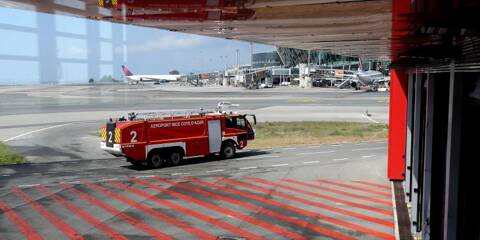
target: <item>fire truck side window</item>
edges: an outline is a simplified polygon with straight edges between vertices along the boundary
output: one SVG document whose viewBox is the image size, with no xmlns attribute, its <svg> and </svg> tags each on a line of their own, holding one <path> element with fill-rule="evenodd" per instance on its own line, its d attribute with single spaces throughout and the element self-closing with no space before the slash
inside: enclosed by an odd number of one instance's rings
<svg viewBox="0 0 480 240">
<path fill-rule="evenodd" d="M 229 128 L 242 129 L 246 129 L 246 123 L 244 118 L 238 117 L 229 117 L 225 118 L 226 123 L 226 127 Z"/>
<path fill-rule="evenodd" d="M 226 127 L 229 128 L 236 128 L 236 118 L 227 117 L 226 119 L 225 117 Z"/>
</svg>

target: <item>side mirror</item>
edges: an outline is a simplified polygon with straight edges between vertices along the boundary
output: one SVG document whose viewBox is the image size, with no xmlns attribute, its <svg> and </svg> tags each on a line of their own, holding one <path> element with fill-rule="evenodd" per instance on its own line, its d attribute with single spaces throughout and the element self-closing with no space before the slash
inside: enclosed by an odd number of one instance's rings
<svg viewBox="0 0 480 240">
<path fill-rule="evenodd" d="M 248 115 L 247 114 L 243 116 L 247 117 L 245 116 L 250 116 L 253 118 L 254 124 L 255 126 L 257 123 L 256 115 L 252 114 L 248 114 Z"/>
</svg>

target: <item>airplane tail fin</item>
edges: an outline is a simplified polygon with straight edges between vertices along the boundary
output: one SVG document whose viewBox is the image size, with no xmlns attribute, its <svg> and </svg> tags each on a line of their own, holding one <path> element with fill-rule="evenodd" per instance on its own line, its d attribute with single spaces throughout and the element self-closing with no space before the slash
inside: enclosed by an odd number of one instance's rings
<svg viewBox="0 0 480 240">
<path fill-rule="evenodd" d="M 122 65 L 122 69 L 125 75 L 126 76 L 130 76 L 134 75 L 126 66 Z"/>
<path fill-rule="evenodd" d="M 359 72 L 363 71 L 363 63 L 361 59 L 362 58 L 359 58 L 359 62 L 358 69 Z"/>
</svg>

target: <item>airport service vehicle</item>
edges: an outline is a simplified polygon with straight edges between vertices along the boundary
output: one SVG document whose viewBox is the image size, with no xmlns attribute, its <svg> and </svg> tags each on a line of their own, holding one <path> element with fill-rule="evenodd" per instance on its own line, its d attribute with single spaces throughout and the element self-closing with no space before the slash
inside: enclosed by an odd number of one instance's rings
<svg viewBox="0 0 480 240">
<path fill-rule="evenodd" d="M 102 129 L 102 135 L 101 148 L 115 156 L 125 156 L 127 161 L 135 165 L 146 165 L 156 168 L 166 165 L 178 165 L 184 157 L 188 158 L 213 155 L 220 155 L 223 159 L 234 158 L 237 149 L 244 149 L 255 137 L 255 132 L 253 126 L 247 118 L 252 118 L 256 125 L 256 119 L 255 115 L 242 114 L 224 111 L 226 107 L 233 106 L 231 103 L 221 102 L 215 111 L 205 111 L 201 109 L 197 111 L 167 112 L 129 113 L 128 118 L 123 117 L 115 120 L 109 120 Z"/>
</svg>

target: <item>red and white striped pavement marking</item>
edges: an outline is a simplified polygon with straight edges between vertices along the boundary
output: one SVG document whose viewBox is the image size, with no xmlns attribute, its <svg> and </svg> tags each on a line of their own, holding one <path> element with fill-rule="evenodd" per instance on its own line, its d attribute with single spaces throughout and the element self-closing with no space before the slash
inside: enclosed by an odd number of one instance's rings
<svg viewBox="0 0 480 240">
<path fill-rule="evenodd" d="M 353 210 L 348 210 L 314 201 L 303 196 L 311 196 L 352 207 L 377 213 L 392 217 L 393 211 L 340 199 L 342 197 L 360 199 L 376 204 L 380 203 L 370 200 L 381 198 L 386 189 L 384 185 L 376 183 L 363 181 L 352 181 L 348 184 L 341 182 L 326 180 L 320 180 L 324 184 L 347 189 L 343 191 L 324 187 L 318 184 L 290 179 L 282 179 L 283 182 L 294 184 L 289 186 L 261 179 L 247 178 L 237 180 L 222 178 L 215 178 L 211 180 L 221 180 L 214 183 L 196 178 L 184 178 L 190 180 L 188 184 L 175 182 L 167 179 L 152 176 L 148 178 L 165 182 L 177 188 L 231 204 L 254 212 L 290 224 L 288 228 L 271 224 L 267 218 L 258 219 L 244 214 L 241 210 L 234 210 L 216 205 L 207 201 L 193 197 L 147 181 L 131 178 L 130 180 L 140 186 L 164 193 L 180 200 L 195 204 L 227 216 L 231 216 L 286 238 L 295 239 L 308 239 L 295 231 L 306 231 L 337 239 L 356 239 L 358 235 L 353 236 L 354 232 L 362 233 L 383 239 L 394 239 L 393 234 L 381 232 L 375 229 L 371 224 L 386 227 L 392 228 L 392 222 L 381 218 L 370 216 L 364 211 L 358 213 Z M 184 207 L 170 200 L 163 199 L 150 193 L 117 181 L 109 180 L 102 184 L 114 187 L 124 192 L 128 192 L 189 216 L 210 224 L 215 227 L 249 239 L 264 239 L 264 237 L 216 219 L 192 209 Z M 217 239 L 213 235 L 202 230 L 195 228 L 195 224 L 187 223 L 155 210 L 143 203 L 137 202 L 98 184 L 85 182 L 82 188 L 93 189 L 106 195 L 162 220 L 200 239 Z M 104 210 L 115 217 L 142 231 L 149 236 L 156 239 L 175 239 L 175 236 L 171 236 L 115 208 L 104 200 L 97 199 L 92 195 L 76 188 L 69 184 L 61 184 L 66 190 L 71 192 L 79 199 L 90 203 Z M 62 206 L 113 239 L 127 239 L 124 235 L 78 207 L 74 204 L 42 185 L 36 185 L 35 189 L 45 196 L 49 197 Z M 36 201 L 20 188 L 14 187 L 11 192 L 33 209 L 70 239 L 84 239 L 75 228 L 62 220 L 55 212 L 44 207 Z M 6 203 L 0 200 L 0 213 L 8 219 L 26 239 L 43 239 L 33 226 Z M 290 216 L 284 213 L 278 213 L 277 209 L 320 220 L 323 226 Z M 370 223 L 370 228 L 351 223 L 353 217 Z M 331 212 L 334 216 L 327 216 L 311 210 L 306 210 L 307 206 Z M 333 197 L 313 191 L 303 190 L 312 188 L 342 196 Z M 303 204 L 301 209 L 294 204 L 278 202 L 283 199 Z M 254 202 L 254 204 L 239 200 L 227 194 L 231 194 Z M 279 200 L 267 199 L 261 193 L 265 193 Z M 363 192 L 363 195 L 350 193 L 345 191 Z M 276 207 L 272 210 L 265 209 L 265 205 Z M 273 190 L 263 186 L 274 186 Z M 278 190 L 288 190 L 289 194 Z M 303 185 L 303 189 L 294 186 Z M 329 229 L 329 224 L 336 226 Z M 297 225 L 299 230 L 290 225 Z M 345 233 L 341 232 L 340 228 L 345 229 Z M 200 189 L 194 185 L 201 185 Z M 346 219 L 342 216 L 351 217 Z"/>
<path fill-rule="evenodd" d="M 306 221 L 288 216 L 251 204 L 241 201 L 237 200 L 233 198 L 221 195 L 215 193 L 210 191 L 206 191 L 193 187 L 186 185 L 180 184 L 176 184 L 175 186 L 183 189 L 210 197 L 214 199 L 224 201 L 253 211 L 259 214 L 264 214 L 270 216 L 274 218 L 283 220 L 284 221 L 298 226 L 305 229 L 338 239 L 355 239 L 347 235 L 325 228 L 313 225 Z M 173 183 L 169 180 L 157 178 L 156 179 L 172 184 Z M 196 182 L 202 180 L 196 179 L 191 179 L 193 182 L 202 184 L 202 182 Z M 241 195 L 236 194 L 240 197 Z"/>
<path fill-rule="evenodd" d="M 287 190 L 298 193 L 330 201 L 334 203 L 340 203 L 345 205 L 371 211 L 374 212 L 393 217 L 393 214 L 391 210 L 387 210 L 382 208 L 375 207 L 364 204 L 353 202 L 323 194 L 315 192 L 308 191 L 301 189 L 289 186 L 271 182 L 262 179 L 252 178 L 246 178 L 246 180 L 258 183 L 265 185 L 272 186 Z"/>
<path fill-rule="evenodd" d="M 315 181 L 327 184 L 355 190 L 367 193 L 385 197 L 387 198 L 391 198 L 391 193 L 374 190 L 369 189 L 352 185 L 348 184 L 340 183 L 332 181 L 326 180 L 318 179 Z"/>
<path fill-rule="evenodd" d="M 372 197 L 368 197 L 363 195 L 356 194 L 340 190 L 330 188 L 315 184 L 307 183 L 296 180 L 290 179 L 280 179 L 283 181 L 309 187 L 318 189 L 338 194 L 350 197 L 350 198 L 354 198 L 371 202 L 381 204 L 390 207 L 394 206 L 393 205 L 390 198 L 389 201 Z"/>
<path fill-rule="evenodd" d="M 12 188 L 12 192 L 21 199 L 24 203 L 28 204 L 36 211 L 53 225 L 59 230 L 65 234 L 69 239 L 75 239 L 80 240 L 84 238 L 73 228 L 62 220 L 62 219 L 45 208 L 33 199 L 18 187 Z"/>
<path fill-rule="evenodd" d="M 104 194 L 124 203 L 133 207 L 150 215 L 159 219 L 168 224 L 170 224 L 183 230 L 200 239 L 216 239 L 216 237 L 204 231 L 193 226 L 190 226 L 187 224 L 178 220 L 175 218 L 156 210 L 152 209 L 148 206 L 135 201 L 131 199 L 109 190 L 107 188 L 94 184 L 90 182 L 84 182 L 86 186 L 90 188 L 98 191 L 104 193 Z"/>
<path fill-rule="evenodd" d="M 203 201 L 193 198 L 187 195 L 172 191 L 164 187 L 159 186 L 142 180 L 136 179 L 132 179 L 132 181 L 141 185 L 157 190 L 161 192 L 169 193 L 174 196 L 190 202 L 198 204 L 225 215 L 229 215 L 238 219 L 245 221 L 263 228 L 268 231 L 270 231 L 289 238 L 292 239 L 308 239 L 303 236 L 299 234 L 285 229 L 279 226 L 270 224 L 241 213 L 236 212 L 226 208 L 222 207 Z M 171 183 L 176 184 L 173 180 Z"/>
<path fill-rule="evenodd" d="M 170 208 L 203 221 L 224 229 L 240 236 L 243 236 L 253 240 L 259 240 L 263 238 L 252 233 L 219 220 L 213 218 L 209 216 L 193 210 L 183 207 L 168 200 L 162 199 L 154 195 L 138 189 L 128 187 L 127 185 L 117 182 L 110 182 L 110 184 L 117 188 L 134 193 L 145 198 L 158 203 L 159 204 Z"/>
<path fill-rule="evenodd" d="M 203 181 L 198 179 L 194 179 L 190 178 L 191 181 L 206 186 L 243 197 L 247 198 L 263 203 L 293 212 L 302 215 L 310 217 L 339 226 L 341 226 L 348 229 L 367 234 L 384 239 L 394 239 L 393 235 L 385 233 L 372 229 L 367 228 L 357 224 L 355 224 L 339 219 L 300 208 L 293 206 L 281 203 L 277 201 L 266 199 L 257 195 L 244 192 L 234 189 L 220 185 Z M 238 204 L 246 208 L 249 208 L 255 211 L 262 211 L 262 214 L 266 212 L 260 207 L 242 202 L 243 201 L 233 200 Z M 337 233 L 337 235 L 328 235 L 323 232 L 321 233 L 329 236 L 337 238 L 344 234 Z M 208 194 L 212 197 L 220 196 L 209 191 L 205 193 Z M 188 186 L 188 190 L 197 191 L 199 190 Z M 184 185 L 177 185 L 175 186 L 184 188 Z M 232 201 L 227 198 L 221 200 Z M 296 219 L 297 222 L 302 222 L 300 219 Z M 331 234 L 336 232 L 330 230 Z M 305 222 L 305 225 L 308 226 L 308 222 Z M 293 218 L 293 222 L 295 222 L 295 218 Z M 274 215 L 279 218 L 276 214 Z"/>
<path fill-rule="evenodd" d="M 61 184 L 76 196 L 80 199 L 84 200 L 90 203 L 103 209 L 111 214 L 117 218 L 121 219 L 123 221 L 128 223 L 132 226 L 144 232 L 154 239 L 163 239 L 167 240 L 172 238 L 167 235 L 163 233 L 158 231 L 152 227 L 145 223 L 126 214 L 115 208 L 110 205 L 98 200 L 91 196 L 85 193 L 74 188 L 73 189 L 71 185 Z"/>
<path fill-rule="evenodd" d="M 15 226 L 22 234 L 26 239 L 31 240 L 41 240 L 43 239 L 39 234 L 38 232 L 34 230 L 26 220 L 19 215 L 6 203 L 0 200 L 0 209 Z"/>
<path fill-rule="evenodd" d="M 280 192 L 271 190 L 263 187 L 256 186 L 252 184 L 247 183 L 229 179 L 221 178 L 215 178 L 219 181 L 224 182 L 231 185 L 243 187 L 248 189 L 269 194 L 275 196 L 312 206 L 330 211 L 334 213 L 340 214 L 356 218 L 362 220 L 377 224 L 382 225 L 393 228 L 395 224 L 391 220 L 387 220 L 362 214 L 356 212 L 335 207 L 295 196 L 290 194 Z M 190 179 L 189 177 L 185 179 Z"/>
<path fill-rule="evenodd" d="M 391 191 L 391 186 L 387 185 L 386 185 L 375 183 L 365 181 L 355 180 L 356 181 L 351 181 L 358 184 L 362 184 L 367 186 L 379 188 L 385 190 Z"/>
<path fill-rule="evenodd" d="M 112 228 L 93 216 L 79 208 L 74 205 L 63 198 L 54 193 L 46 187 L 40 185 L 35 187 L 37 190 L 46 196 L 50 196 L 53 200 L 61 205 L 77 216 L 83 219 L 101 231 L 108 236 L 113 239 L 120 240 L 127 240 L 128 238 L 123 235 L 119 232 Z"/>
</svg>

